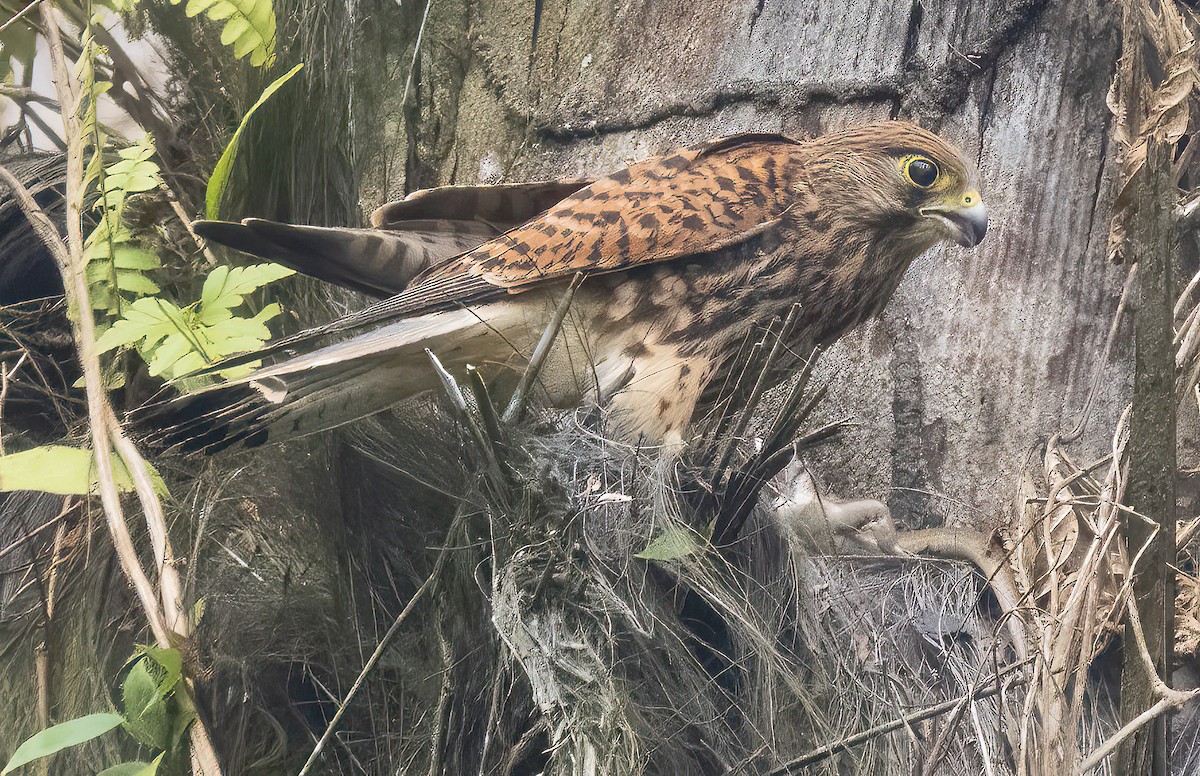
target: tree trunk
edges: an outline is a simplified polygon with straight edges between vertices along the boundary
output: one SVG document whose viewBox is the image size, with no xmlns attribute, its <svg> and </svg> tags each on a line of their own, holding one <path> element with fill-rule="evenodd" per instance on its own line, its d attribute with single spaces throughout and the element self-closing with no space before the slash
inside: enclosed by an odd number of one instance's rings
<svg viewBox="0 0 1200 776">
<path fill-rule="evenodd" d="M 1174 306 L 1172 208 L 1175 196 L 1171 165 L 1171 147 L 1159 140 L 1149 146 L 1136 219 L 1133 249 L 1138 268 L 1137 304 L 1134 311 L 1135 367 L 1134 394 L 1128 447 L 1129 479 L 1125 500 L 1139 515 L 1124 515 L 1124 529 L 1130 557 L 1143 553 L 1134 570 L 1134 593 L 1154 672 L 1170 681 L 1170 660 L 1174 637 L 1176 543 L 1175 492 L 1176 450 L 1175 352 L 1172 310 Z M 1170 773 L 1167 718 L 1162 715 L 1123 746 L 1117 763 L 1117 773 L 1144 773 L 1165 776 Z M 1122 719 L 1128 722 L 1157 701 L 1143 657 L 1139 652 L 1127 619 L 1121 694 Z"/>
</svg>

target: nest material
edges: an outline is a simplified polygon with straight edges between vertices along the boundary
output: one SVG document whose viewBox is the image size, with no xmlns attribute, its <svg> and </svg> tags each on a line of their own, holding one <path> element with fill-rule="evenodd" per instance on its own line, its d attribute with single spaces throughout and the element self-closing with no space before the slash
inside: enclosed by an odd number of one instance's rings
<svg viewBox="0 0 1200 776">
<path fill-rule="evenodd" d="M 704 531 L 709 517 L 694 467 L 605 439 L 601 412 L 542 414 L 505 439 L 506 481 L 489 477 L 487 455 L 451 410 L 416 402 L 342 432 L 257 453 L 211 459 L 161 459 L 158 465 L 175 492 L 177 545 L 193 548 L 187 576 L 189 595 L 206 603 L 199 629 L 200 699 L 230 773 L 294 773 L 330 720 L 366 658 L 445 552 L 449 558 L 430 595 L 419 603 L 349 709 L 315 773 L 430 772 L 668 774 L 765 773 L 814 752 L 806 773 L 1011 772 L 1016 724 L 1027 698 L 1021 686 L 822 755 L 822 747 L 972 691 L 1012 658 L 998 641 L 984 581 L 966 565 L 932 561 L 806 555 L 793 546 L 764 510 L 750 514 L 740 541 L 724 552 L 698 551 L 660 562 L 634 556 L 668 531 Z M 109 635 L 102 659 L 87 657 L 88 692 L 68 708 L 52 685 L 56 716 L 103 708 L 114 666 L 139 636 L 134 628 Z M 62 661 L 64 636 L 133 621 L 128 597 L 119 594 L 57 620 L 50 654 Z M 95 563 L 84 540 L 75 551 L 93 561 L 70 570 L 77 589 L 120 589 L 114 566 Z M 1085 694 L 1087 742 L 1111 727 L 1111 704 L 1101 685 Z M 35 604 L 6 625 L 14 649 L 33 655 Z M 741 441 L 733 462 L 756 458 L 752 442 Z M 51 551 L 45 541 L 29 545 L 36 558 Z M 37 697 L 13 685 L 8 698 Z M 88 525 L 82 510 L 72 525 Z"/>
</svg>

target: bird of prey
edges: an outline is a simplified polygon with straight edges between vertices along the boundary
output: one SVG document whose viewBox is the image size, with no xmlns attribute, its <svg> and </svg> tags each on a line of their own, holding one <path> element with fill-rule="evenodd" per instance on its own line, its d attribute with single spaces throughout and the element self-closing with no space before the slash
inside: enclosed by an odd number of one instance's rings
<svg viewBox="0 0 1200 776">
<path fill-rule="evenodd" d="M 173 439 L 193 449 L 251 446 L 339 426 L 435 388 L 438 379 L 424 352 L 429 348 L 453 373 L 473 364 L 492 382 L 519 376 L 570 280 L 585 276 L 539 379 L 545 400 L 560 407 L 596 400 L 609 408 L 610 428 L 626 440 L 677 448 L 686 442 L 704 392 L 729 374 L 746 337 L 800 304 L 793 335 L 797 348 L 827 344 L 883 309 L 913 258 L 945 239 L 970 247 L 982 241 L 987 224 L 977 171 L 961 152 L 937 136 L 907 122 L 890 121 L 802 140 L 766 133 L 734 135 L 642 161 L 598 180 L 432 189 L 384 206 L 373 215 L 373 229 L 315 228 L 250 219 L 241 223 L 197 222 L 196 231 L 209 239 L 385 299 L 362 311 L 284 339 L 234 362 L 268 361 L 248 376 L 176 398 L 169 404 Z"/>
</svg>

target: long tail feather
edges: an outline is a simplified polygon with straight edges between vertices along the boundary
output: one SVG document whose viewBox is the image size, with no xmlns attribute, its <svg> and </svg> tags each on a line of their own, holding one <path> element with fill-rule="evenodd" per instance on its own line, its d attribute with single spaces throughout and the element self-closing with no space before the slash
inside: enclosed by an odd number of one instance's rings
<svg viewBox="0 0 1200 776">
<path fill-rule="evenodd" d="M 234 446 L 253 447 L 332 428 L 371 414 L 436 387 L 436 378 L 423 351 L 429 347 L 448 365 L 494 360 L 506 345 L 492 320 L 487 321 L 473 311 L 456 310 L 400 321 L 373 331 L 255 371 L 248 376 L 149 406 L 140 412 L 139 422 L 157 428 L 146 441 L 169 448 L 212 452 Z"/>
<path fill-rule="evenodd" d="M 307 275 L 376 297 L 387 297 L 404 289 L 413 278 L 431 266 L 478 246 L 497 234 L 493 226 L 480 222 L 433 219 L 407 222 L 403 231 L 299 226 L 258 219 L 247 219 L 240 223 L 217 221 L 196 221 L 193 226 L 197 234 L 206 239 L 247 253 L 281 263 Z"/>
</svg>

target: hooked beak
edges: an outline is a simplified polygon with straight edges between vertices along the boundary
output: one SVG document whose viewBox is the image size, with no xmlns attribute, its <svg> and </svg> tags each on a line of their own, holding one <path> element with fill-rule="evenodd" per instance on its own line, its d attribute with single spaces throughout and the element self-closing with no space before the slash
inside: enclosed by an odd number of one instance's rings
<svg viewBox="0 0 1200 776">
<path fill-rule="evenodd" d="M 928 206 L 920 210 L 921 216 L 938 219 L 947 228 L 953 240 L 963 247 L 974 247 L 982 241 L 986 233 L 987 225 L 987 211 L 983 203 L 977 200 L 974 204 L 967 206 L 946 206 L 942 205 Z"/>
</svg>

